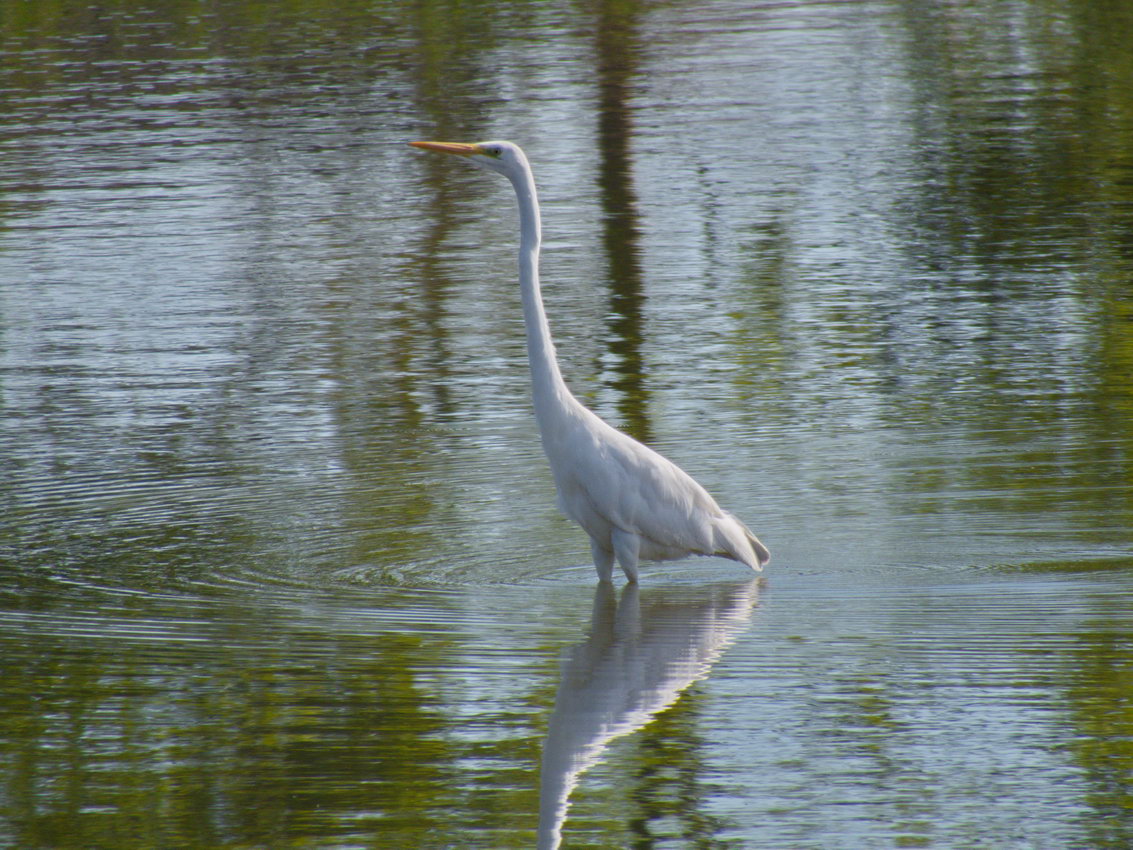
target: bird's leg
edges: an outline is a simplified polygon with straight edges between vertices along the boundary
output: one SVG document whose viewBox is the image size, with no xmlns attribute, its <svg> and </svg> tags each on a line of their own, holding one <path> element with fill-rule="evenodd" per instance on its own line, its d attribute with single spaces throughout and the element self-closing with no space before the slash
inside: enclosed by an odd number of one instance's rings
<svg viewBox="0 0 1133 850">
<path fill-rule="evenodd" d="M 614 561 L 614 553 L 600 545 L 596 539 L 591 538 L 591 544 L 592 554 L 598 576 L 600 582 L 607 583 L 612 581 L 612 573 Z"/>
<path fill-rule="evenodd" d="M 630 582 L 637 582 L 639 574 L 638 567 L 639 559 L 640 539 L 637 534 L 616 529 L 610 534 L 614 552 L 623 571 Z"/>
</svg>

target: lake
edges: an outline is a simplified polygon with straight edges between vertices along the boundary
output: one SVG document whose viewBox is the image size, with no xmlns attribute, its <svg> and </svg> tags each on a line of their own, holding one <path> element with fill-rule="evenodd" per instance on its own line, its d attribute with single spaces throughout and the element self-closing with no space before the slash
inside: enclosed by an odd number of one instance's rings
<svg viewBox="0 0 1133 850">
<path fill-rule="evenodd" d="M 297 0 L 283 4 L 121 0 L 107 4 L 10 2 L 0 13 L 0 817 L 0 846 L 24 848 L 1126 848 L 1133 845 L 1133 51 L 1133 7 L 1094 0 L 918 0 L 398 3 L 391 0 Z M 684 466 L 772 549 L 763 574 L 718 558 L 645 565 L 639 586 L 597 584 L 586 535 L 561 516 L 532 414 L 515 260 L 517 224 L 508 182 L 405 142 L 499 138 L 525 146 L 542 193 L 544 297 L 566 380 L 590 408 Z"/>
</svg>

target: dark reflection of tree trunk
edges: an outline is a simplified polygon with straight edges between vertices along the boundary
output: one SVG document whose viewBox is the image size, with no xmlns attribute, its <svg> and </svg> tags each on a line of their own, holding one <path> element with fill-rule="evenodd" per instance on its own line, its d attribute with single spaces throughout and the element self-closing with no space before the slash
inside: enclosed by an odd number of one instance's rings
<svg viewBox="0 0 1133 850">
<path fill-rule="evenodd" d="M 636 70 L 637 33 L 635 28 L 639 5 L 635 0 L 600 0 L 597 10 L 597 45 L 599 97 L 598 138 L 600 155 L 599 180 L 604 215 L 603 242 L 608 260 L 611 289 L 610 349 L 615 358 L 616 377 L 611 384 L 619 391 L 618 410 L 627 431 L 642 442 L 649 440 L 648 395 L 644 382 L 641 350 L 643 293 L 639 258 L 636 198 L 633 190 L 629 145 L 631 133 L 631 117 L 627 102 L 629 82 Z"/>
</svg>

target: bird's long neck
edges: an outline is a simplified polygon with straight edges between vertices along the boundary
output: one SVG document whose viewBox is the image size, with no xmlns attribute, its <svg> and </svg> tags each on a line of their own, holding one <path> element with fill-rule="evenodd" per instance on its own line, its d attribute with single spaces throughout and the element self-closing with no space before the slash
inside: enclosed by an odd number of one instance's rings
<svg viewBox="0 0 1133 850">
<path fill-rule="evenodd" d="M 560 373 L 540 290 L 539 277 L 539 258 L 541 239 L 540 211 L 533 176 L 528 168 L 512 180 L 517 196 L 520 224 L 519 273 L 534 404 L 537 419 L 544 434 L 555 412 L 561 412 L 572 398 Z"/>
</svg>

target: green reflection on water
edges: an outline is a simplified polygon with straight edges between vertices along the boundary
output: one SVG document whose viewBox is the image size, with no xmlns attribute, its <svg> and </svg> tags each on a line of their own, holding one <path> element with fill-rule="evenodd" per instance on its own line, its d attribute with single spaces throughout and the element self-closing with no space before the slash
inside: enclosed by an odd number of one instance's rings
<svg viewBox="0 0 1133 850">
<path fill-rule="evenodd" d="M 1072 655 L 1073 673 L 1066 687 L 1069 714 L 1079 734 L 1070 745 L 1074 758 L 1089 779 L 1091 790 L 1086 799 L 1091 811 L 1086 820 L 1086 830 L 1094 847 L 1133 846 L 1133 735 L 1133 638 L 1124 624 L 1106 624 L 1107 616 L 1102 613 L 1095 624 L 1097 630 L 1080 634 Z"/>
<path fill-rule="evenodd" d="M 436 691 L 420 683 L 421 670 L 450 650 L 447 641 L 410 633 L 363 636 L 298 632 L 282 622 L 261 619 L 253 609 L 214 608 L 191 629 L 173 635 L 156 619 L 150 644 L 135 639 L 145 626 L 133 619 L 117 623 L 120 637 L 108 632 L 96 609 L 73 629 L 92 633 L 70 639 L 34 630 L 37 650 L 30 658 L 24 641 L 9 632 L 4 635 L 4 659 L 21 658 L 20 668 L 5 663 L 2 733 L 7 745 L 5 818 L 18 847 L 205 847 L 238 844 L 281 846 L 373 836 L 375 830 L 404 846 L 417 844 L 417 836 L 449 827 L 453 808 L 465 804 L 451 780 L 462 749 L 446 739 L 447 720 Z"/>
</svg>

